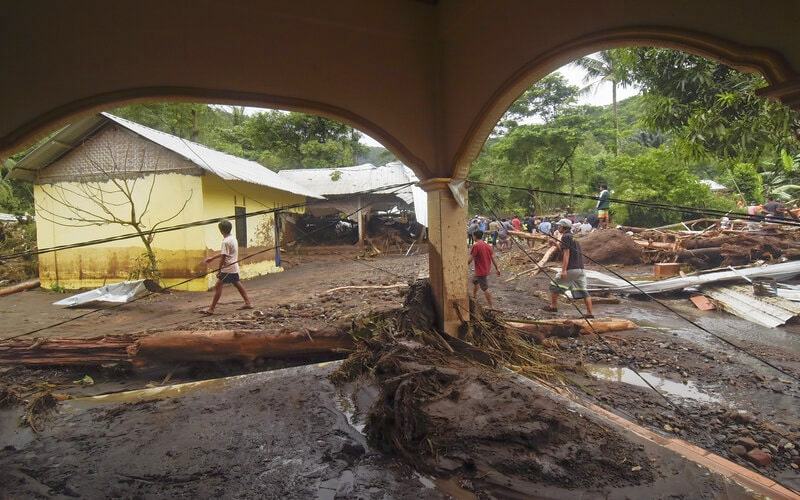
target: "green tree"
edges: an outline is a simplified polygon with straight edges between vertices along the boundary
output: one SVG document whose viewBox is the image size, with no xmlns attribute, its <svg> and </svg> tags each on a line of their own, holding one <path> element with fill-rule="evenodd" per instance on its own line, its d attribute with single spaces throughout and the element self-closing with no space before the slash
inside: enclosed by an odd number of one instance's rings
<svg viewBox="0 0 800 500">
<path fill-rule="evenodd" d="M 583 82 L 587 84 L 586 91 L 606 83 L 610 83 L 612 90 L 612 105 L 615 135 L 614 154 L 619 154 L 620 144 L 620 135 L 617 94 L 618 87 L 628 85 L 632 82 L 630 76 L 631 56 L 630 52 L 624 49 L 610 49 L 576 60 L 575 64 L 584 70 L 587 74 Z"/>
<path fill-rule="evenodd" d="M 264 163 L 267 167 L 275 169 L 292 168 L 334 167 L 354 164 L 359 156 L 365 153 L 366 147 L 359 142 L 360 133 L 347 125 L 322 117 L 297 113 L 286 113 L 278 111 L 267 111 L 251 117 L 244 125 L 244 133 L 249 140 L 248 146 L 259 152 L 268 152 L 270 160 L 273 164 Z"/>
<path fill-rule="evenodd" d="M 565 109 L 575 104 L 580 93 L 578 87 L 568 84 L 565 78 L 560 73 L 552 73 L 537 82 L 524 92 L 509 108 L 499 123 L 499 129 L 504 132 L 519 126 L 521 121 L 529 122 L 535 120 L 546 122 L 551 121 Z"/>
<path fill-rule="evenodd" d="M 645 105 L 642 120 L 649 128 L 671 134 L 686 156 L 698 159 L 711 157 L 755 164 L 774 159 L 782 149 L 796 153 L 800 145 L 795 134 L 800 127 L 797 114 L 782 104 L 759 96 L 756 92 L 767 83 L 760 75 L 743 73 L 710 60 L 670 49 L 640 48 L 628 50 L 636 63 L 629 66 L 630 78 L 643 88 Z"/>
<path fill-rule="evenodd" d="M 670 151 L 659 149 L 650 149 L 637 156 L 621 155 L 607 159 L 606 174 L 615 198 L 672 205 L 677 205 L 703 208 L 726 209 L 733 208 L 734 204 L 731 199 L 719 197 L 712 194 L 707 186 L 700 183 L 698 178 L 689 172 L 684 163 L 678 161 Z M 626 206 L 615 204 L 612 208 L 616 213 L 614 218 L 617 222 L 646 227 L 653 227 L 680 221 L 681 219 L 695 218 L 696 214 L 654 209 L 648 207 Z"/>
</svg>

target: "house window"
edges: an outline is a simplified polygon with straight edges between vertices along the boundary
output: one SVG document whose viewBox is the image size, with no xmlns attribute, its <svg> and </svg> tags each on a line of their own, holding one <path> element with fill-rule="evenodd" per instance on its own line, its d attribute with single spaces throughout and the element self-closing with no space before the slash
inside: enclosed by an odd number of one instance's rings
<svg viewBox="0 0 800 500">
<path fill-rule="evenodd" d="M 235 234 L 239 247 L 243 248 L 247 247 L 247 230 L 246 207 L 235 206 Z"/>
</svg>

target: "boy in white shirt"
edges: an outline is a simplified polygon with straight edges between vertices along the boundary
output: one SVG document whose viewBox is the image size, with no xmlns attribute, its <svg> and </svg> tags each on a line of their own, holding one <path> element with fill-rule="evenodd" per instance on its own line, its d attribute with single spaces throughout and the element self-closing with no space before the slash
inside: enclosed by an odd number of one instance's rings
<svg viewBox="0 0 800 500">
<path fill-rule="evenodd" d="M 239 275 L 238 254 L 238 244 L 236 239 L 231 235 L 232 225 L 230 221 L 226 220 L 219 221 L 218 227 L 223 237 L 220 254 L 209 257 L 204 260 L 204 264 L 210 264 L 217 259 L 221 259 L 220 266 L 217 276 L 217 281 L 214 290 L 214 295 L 210 306 L 206 309 L 201 310 L 201 314 L 212 315 L 221 296 L 223 285 L 227 283 L 233 284 L 239 292 L 245 303 L 245 304 L 238 309 L 253 309 L 252 305 L 246 291 L 241 283 Z"/>
</svg>

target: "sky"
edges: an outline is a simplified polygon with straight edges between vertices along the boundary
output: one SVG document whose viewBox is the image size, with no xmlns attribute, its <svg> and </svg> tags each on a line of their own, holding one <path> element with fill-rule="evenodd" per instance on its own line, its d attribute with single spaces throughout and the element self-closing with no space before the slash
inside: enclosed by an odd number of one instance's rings
<svg viewBox="0 0 800 500">
<path fill-rule="evenodd" d="M 578 104 L 586 104 L 598 106 L 610 105 L 612 102 L 612 93 L 611 84 L 606 82 L 582 94 L 578 100 Z M 585 71 L 573 63 L 571 63 L 560 68 L 557 72 L 561 73 L 570 84 L 583 88 L 588 84 L 584 83 Z M 639 93 L 639 89 L 635 87 L 622 87 L 617 90 L 618 102 Z M 363 133 L 360 142 L 368 146 L 382 146 L 379 142 Z M 260 108 L 246 108 L 246 114 L 255 114 L 264 110 Z"/>
</svg>

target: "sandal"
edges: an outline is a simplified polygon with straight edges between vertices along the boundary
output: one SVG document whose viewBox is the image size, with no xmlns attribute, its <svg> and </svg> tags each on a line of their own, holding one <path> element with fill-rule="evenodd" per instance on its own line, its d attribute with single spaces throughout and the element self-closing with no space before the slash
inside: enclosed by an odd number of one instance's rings
<svg viewBox="0 0 800 500">
<path fill-rule="evenodd" d="M 252 305 L 246 304 L 237 308 L 239 310 L 245 310 L 254 309 L 254 306 Z"/>
<path fill-rule="evenodd" d="M 215 315 L 216 313 L 207 309 L 202 309 L 198 311 L 200 314 L 208 316 Z"/>
<path fill-rule="evenodd" d="M 548 305 L 549 306 L 546 306 L 542 307 L 542 310 L 548 312 L 558 312 L 558 309 Z"/>
<path fill-rule="evenodd" d="M 589 319 L 593 319 L 596 317 L 592 314 L 586 314 L 582 316 L 584 317 L 582 318 Z"/>
</svg>

